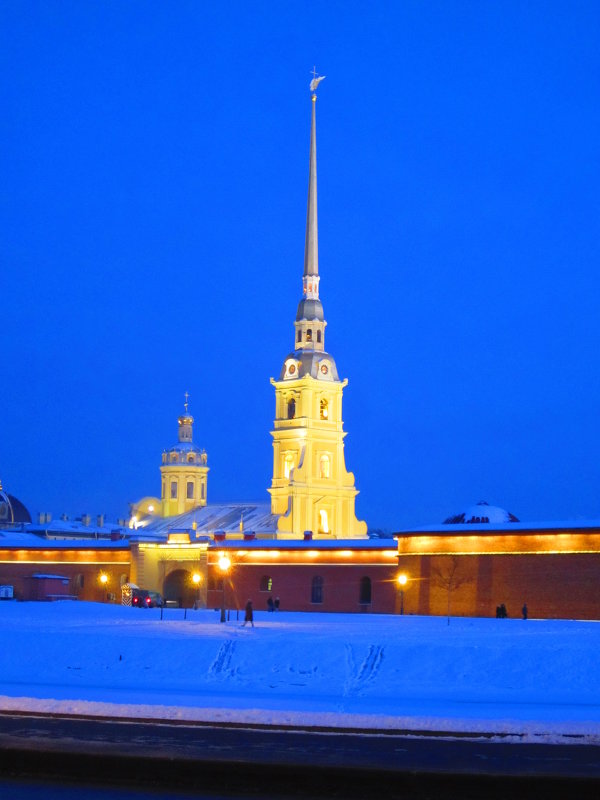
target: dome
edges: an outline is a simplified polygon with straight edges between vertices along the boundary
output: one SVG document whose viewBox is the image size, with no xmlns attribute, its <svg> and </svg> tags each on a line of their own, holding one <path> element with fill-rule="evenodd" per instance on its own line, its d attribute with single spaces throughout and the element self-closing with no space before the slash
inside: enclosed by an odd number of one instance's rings
<svg viewBox="0 0 600 800">
<path fill-rule="evenodd" d="M 320 380 L 339 381 L 337 369 L 335 361 L 331 355 L 324 351 L 319 351 L 297 350 L 287 356 L 284 362 L 280 375 L 279 380 L 283 380 L 287 377 L 291 377 L 288 372 L 288 365 L 292 360 L 295 368 L 293 378 L 298 379 L 307 375 Z"/>
<path fill-rule="evenodd" d="M 520 522 L 517 517 L 504 509 L 494 506 L 490 506 L 487 502 L 483 501 L 471 506 L 461 513 L 451 516 L 444 520 L 444 524 L 499 524 Z"/>
<path fill-rule="evenodd" d="M 32 519 L 30 513 L 22 502 L 13 496 L 0 489 L 0 526 L 5 525 L 10 525 L 18 523 L 31 523 Z"/>
<path fill-rule="evenodd" d="M 302 299 L 298 306 L 296 317 L 296 321 L 305 320 L 311 320 L 324 321 L 324 315 L 322 303 L 319 299 Z"/>
</svg>

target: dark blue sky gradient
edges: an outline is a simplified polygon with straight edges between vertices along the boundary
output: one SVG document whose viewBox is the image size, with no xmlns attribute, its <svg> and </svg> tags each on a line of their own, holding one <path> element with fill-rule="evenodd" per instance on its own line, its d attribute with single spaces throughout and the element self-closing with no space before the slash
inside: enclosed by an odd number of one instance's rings
<svg viewBox="0 0 600 800">
<path fill-rule="evenodd" d="M 209 501 L 267 500 L 272 470 L 273 377 L 293 345 L 293 320 L 301 291 L 308 164 L 311 67 L 327 75 L 317 103 L 321 295 L 328 323 L 326 344 L 349 383 L 344 399 L 347 466 L 356 474 L 358 515 L 374 528 L 433 523 L 479 499 L 504 506 L 525 521 L 600 517 L 600 157 L 600 7 L 597 3 L 508 2 L 86 3 L 81 2 L 5 2 L 0 10 L 1 136 L 0 240 L 2 375 L 0 386 L 0 479 L 33 511 L 125 515 L 128 502 L 159 491 L 160 453 L 174 442 L 185 390 L 190 392 L 196 440 L 209 454 Z"/>
</svg>

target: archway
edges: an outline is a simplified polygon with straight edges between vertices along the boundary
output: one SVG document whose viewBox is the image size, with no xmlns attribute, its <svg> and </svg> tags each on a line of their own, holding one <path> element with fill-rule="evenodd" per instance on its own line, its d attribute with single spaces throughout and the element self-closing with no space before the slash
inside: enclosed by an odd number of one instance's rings
<svg viewBox="0 0 600 800">
<path fill-rule="evenodd" d="M 166 601 L 173 601 L 178 603 L 180 607 L 189 608 L 193 607 L 194 603 L 197 599 L 198 591 L 192 580 L 192 575 L 188 570 L 182 569 L 178 569 L 169 573 L 165 578 L 163 588 L 163 596 Z"/>
</svg>

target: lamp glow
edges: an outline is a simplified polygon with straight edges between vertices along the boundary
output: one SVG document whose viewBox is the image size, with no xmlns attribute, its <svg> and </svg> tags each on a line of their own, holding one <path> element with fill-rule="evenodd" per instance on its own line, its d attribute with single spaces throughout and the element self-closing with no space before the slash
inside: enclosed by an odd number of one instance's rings
<svg viewBox="0 0 600 800">
<path fill-rule="evenodd" d="M 226 556 L 224 555 L 219 558 L 218 565 L 222 572 L 227 572 L 231 565 L 231 560 Z"/>
<path fill-rule="evenodd" d="M 197 572 L 192 575 L 192 580 L 195 585 L 198 585 L 201 581 L 201 575 Z"/>
<path fill-rule="evenodd" d="M 408 578 L 405 574 L 401 574 L 397 576 L 397 581 L 400 586 L 404 587 L 407 583 Z"/>
</svg>

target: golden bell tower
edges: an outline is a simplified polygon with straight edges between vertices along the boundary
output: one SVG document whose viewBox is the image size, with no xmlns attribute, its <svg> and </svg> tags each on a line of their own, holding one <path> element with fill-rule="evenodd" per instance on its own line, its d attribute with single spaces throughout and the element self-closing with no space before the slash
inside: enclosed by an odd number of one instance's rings
<svg viewBox="0 0 600 800">
<path fill-rule="evenodd" d="M 161 478 L 161 516 L 168 517 L 178 515 L 197 507 L 205 506 L 207 502 L 207 454 L 193 443 L 193 425 L 194 419 L 188 409 L 189 394 L 185 392 L 184 413 L 178 417 L 178 443 L 162 453 Z"/>
<path fill-rule="evenodd" d="M 307 217 L 302 298 L 298 306 L 295 323 L 295 350 L 286 357 L 278 380 L 270 379 L 276 394 L 276 416 L 272 433 L 274 452 L 273 478 L 270 491 L 272 513 L 279 515 L 277 538 L 302 538 L 307 530 L 316 538 L 365 538 L 367 533 L 366 522 L 357 520 L 355 513 L 356 488 L 353 475 L 345 467 L 342 412 L 342 394 L 348 380 L 340 381 L 333 357 L 324 350 L 326 324 L 319 295 L 316 148 L 316 89 L 322 78 L 315 73 L 310 87 L 312 108 Z"/>
</svg>

